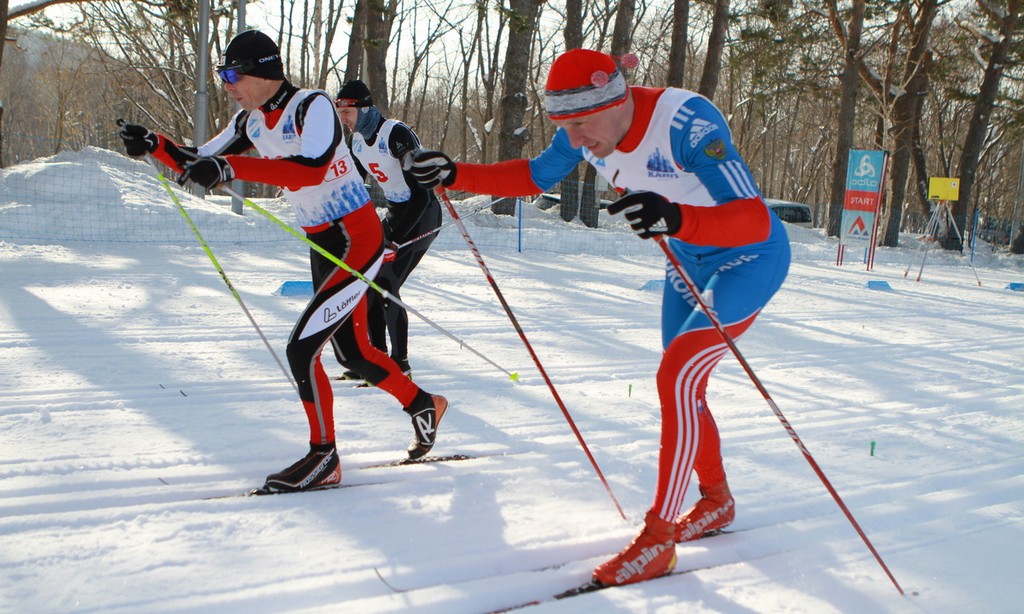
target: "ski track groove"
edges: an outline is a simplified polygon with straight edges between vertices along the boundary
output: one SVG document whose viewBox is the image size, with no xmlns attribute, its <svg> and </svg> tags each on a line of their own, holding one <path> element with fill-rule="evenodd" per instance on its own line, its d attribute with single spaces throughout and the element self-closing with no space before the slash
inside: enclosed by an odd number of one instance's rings
<svg viewBox="0 0 1024 614">
<path fill-rule="evenodd" d="M 475 560 L 456 565 L 448 564 L 444 570 L 434 569 L 428 575 L 418 572 L 381 574 L 387 584 L 381 583 L 385 590 L 381 595 L 347 602 L 354 610 L 385 611 L 406 603 L 427 603 L 437 611 L 444 609 L 445 603 L 432 600 L 438 586 L 451 585 L 457 588 L 457 592 L 468 592 L 478 596 L 488 595 L 492 604 L 490 612 L 539 605 L 553 600 L 554 595 L 589 580 L 594 567 L 615 554 L 625 543 L 623 536 L 614 535 L 599 540 L 577 541 L 564 546 L 555 544 L 540 551 L 551 550 L 562 556 L 537 555 L 529 557 L 528 562 L 540 559 L 540 565 L 532 568 L 522 564 L 524 557 L 517 556 L 518 565 L 504 566 L 493 561 Z M 828 536 L 830 524 L 827 518 L 817 517 L 775 525 L 738 529 L 734 532 L 676 546 L 680 557 L 675 570 L 682 571 L 692 568 L 694 573 L 786 554 L 787 550 L 776 546 L 784 541 L 784 534 L 797 525 L 805 525 L 824 538 Z M 434 581 L 414 583 L 414 576 L 437 577 Z M 566 547 L 576 552 L 568 558 L 564 555 Z M 542 601 L 534 605 L 531 600 Z"/>
<path fill-rule="evenodd" d="M 65 474 L 76 479 L 40 486 L 35 478 L 32 486 L 21 488 L 7 486 L 0 491 L 4 496 L 0 501 L 0 532 L 45 526 L 66 517 L 84 520 L 91 512 L 118 510 L 129 515 L 148 510 L 165 511 L 209 503 L 205 498 L 244 493 L 255 486 L 246 487 L 244 478 L 237 478 L 243 469 L 206 471 L 198 481 L 194 472 L 178 477 L 152 466 L 139 473 L 138 467 L 122 467 L 131 470 L 130 477 L 114 473 L 116 480 L 102 472 L 95 476 L 76 471 Z M 519 471 L 510 457 L 529 458 L 530 452 L 499 451 L 492 453 L 478 453 L 480 457 L 457 461 L 380 467 L 379 463 L 397 459 L 393 455 L 384 461 L 353 462 L 346 467 L 343 460 L 343 484 L 361 487 L 390 486 L 415 477 L 418 485 L 423 482 L 448 482 L 460 475 L 479 473 L 482 466 L 497 475 Z M 333 491 L 328 490 L 290 495 L 292 497 L 322 496 Z M 512 466 L 501 468 L 494 465 L 511 462 Z M 103 524 L 103 514 L 97 514 L 97 521 Z M 346 489 L 334 491 L 341 496 Z M 102 469 L 120 469 L 110 466 Z M 181 467 L 178 463 L 169 466 Z"/>
</svg>

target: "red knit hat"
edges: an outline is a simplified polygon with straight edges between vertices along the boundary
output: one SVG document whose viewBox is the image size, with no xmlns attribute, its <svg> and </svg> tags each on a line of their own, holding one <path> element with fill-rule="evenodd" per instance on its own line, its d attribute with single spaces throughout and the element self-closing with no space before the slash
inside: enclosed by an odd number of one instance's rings
<svg viewBox="0 0 1024 614">
<path fill-rule="evenodd" d="M 582 116 L 609 108 L 620 103 L 626 99 L 628 88 L 625 79 L 611 56 L 597 51 L 582 49 L 574 49 L 561 54 L 553 63 L 548 75 L 545 91 L 545 107 L 550 119 L 568 119 Z"/>
</svg>

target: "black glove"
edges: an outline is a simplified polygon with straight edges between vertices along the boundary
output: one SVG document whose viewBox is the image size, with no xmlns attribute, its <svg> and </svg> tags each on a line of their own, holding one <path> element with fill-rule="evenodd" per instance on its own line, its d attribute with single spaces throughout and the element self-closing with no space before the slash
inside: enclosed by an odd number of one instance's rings
<svg viewBox="0 0 1024 614">
<path fill-rule="evenodd" d="M 439 185 L 446 187 L 450 186 L 455 180 L 456 166 L 452 159 L 442 152 L 438 151 L 420 149 L 410 152 L 403 161 L 403 168 L 412 175 L 420 188 L 431 189 Z"/>
<path fill-rule="evenodd" d="M 611 214 L 623 213 L 626 220 L 630 223 L 633 230 L 640 238 L 645 239 L 664 234 L 674 234 L 680 229 L 682 221 L 682 215 L 678 205 L 669 201 L 664 197 L 656 193 L 648 191 L 641 191 L 628 194 L 608 206 L 607 211 Z"/>
<path fill-rule="evenodd" d="M 186 182 L 190 181 L 209 190 L 213 190 L 218 184 L 229 182 L 234 178 L 234 171 L 225 158 L 218 156 L 202 157 L 186 164 L 182 173 L 177 179 L 178 184 L 184 186 Z"/>
<path fill-rule="evenodd" d="M 153 152 L 157 149 L 159 142 L 159 137 L 155 133 L 140 125 L 122 123 L 119 135 L 123 140 L 126 151 L 129 156 L 137 157 Z"/>
</svg>

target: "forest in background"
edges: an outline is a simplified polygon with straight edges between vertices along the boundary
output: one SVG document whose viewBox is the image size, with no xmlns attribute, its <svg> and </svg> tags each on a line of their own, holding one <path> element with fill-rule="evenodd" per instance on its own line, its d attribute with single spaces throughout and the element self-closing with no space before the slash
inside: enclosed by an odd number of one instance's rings
<svg viewBox="0 0 1024 614">
<path fill-rule="evenodd" d="M 895 246 L 899 230 L 920 230 L 928 218 L 927 178 L 959 176 L 966 191 L 954 208 L 960 228 L 971 231 L 977 209 L 979 229 L 1000 231 L 1010 241 L 1011 223 L 1020 219 L 1024 119 L 1018 1 L 856 0 L 847 3 L 788 0 L 619 1 L 453 0 L 281 0 L 247 5 L 247 21 L 280 41 L 292 82 L 334 93 L 346 78 L 367 80 L 382 111 L 413 126 L 427 147 L 442 149 L 461 161 L 486 162 L 537 154 L 548 142 L 554 129 L 543 113 L 543 82 L 552 59 L 568 47 L 585 46 L 620 55 L 631 51 L 641 63 L 626 74 L 635 85 L 678 85 L 706 94 L 726 113 L 737 144 L 768 197 L 813 204 L 816 225 L 836 234 L 848 149 L 885 149 L 891 156 L 881 243 Z M 6 165 L 88 145 L 119 149 L 113 118 L 126 117 L 187 142 L 193 136 L 199 6 L 191 0 L 165 2 L 55 2 L 11 10 L 0 78 L 2 161 Z M 593 175 L 582 168 L 579 176 L 562 185 L 562 217 L 595 225 L 599 195 L 593 193 Z M 211 0 L 209 53 L 214 62 L 238 28 L 237 5 Z M 203 76 L 209 96 L 208 136 L 223 125 L 234 109 L 211 73 Z M 1024 250 L 1019 231 L 1013 247 Z"/>
</svg>

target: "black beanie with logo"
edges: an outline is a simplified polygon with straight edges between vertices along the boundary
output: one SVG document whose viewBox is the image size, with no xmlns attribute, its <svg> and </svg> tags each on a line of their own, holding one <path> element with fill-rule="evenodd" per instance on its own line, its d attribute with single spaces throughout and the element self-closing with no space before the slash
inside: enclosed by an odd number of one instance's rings
<svg viewBox="0 0 1024 614">
<path fill-rule="evenodd" d="M 373 106 L 372 96 L 369 89 L 363 81 L 357 79 L 347 81 L 339 91 L 336 97 L 336 106 L 341 107 L 366 107 Z"/>
<path fill-rule="evenodd" d="M 242 74 L 274 80 L 285 80 L 283 64 L 278 46 L 268 35 L 256 30 L 247 30 L 235 36 L 228 45 L 223 54 L 218 69 L 235 67 Z"/>
</svg>

